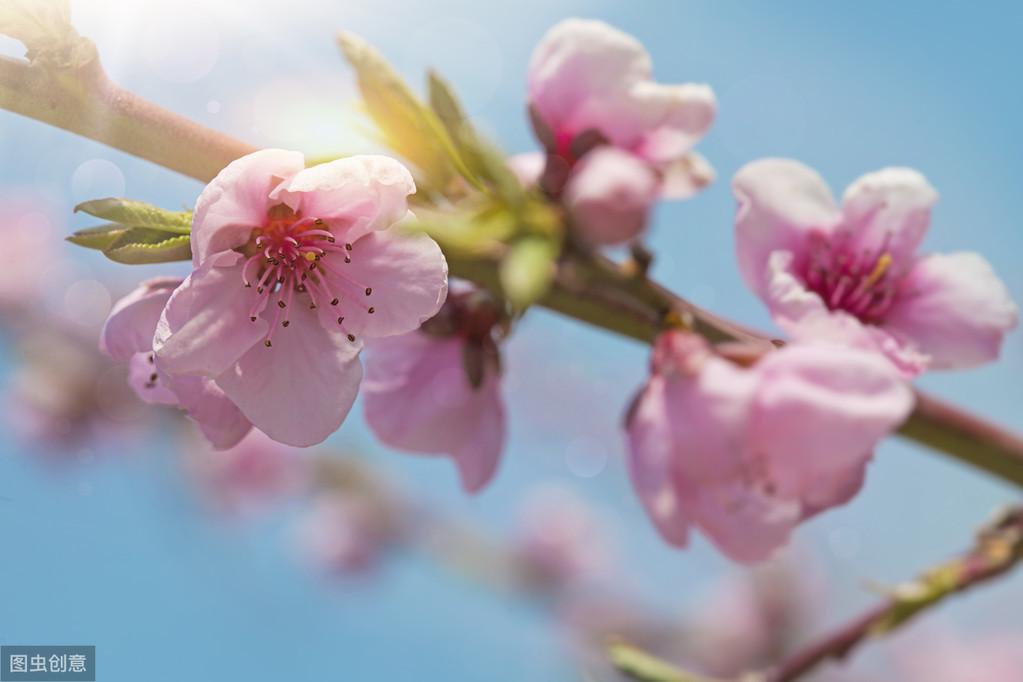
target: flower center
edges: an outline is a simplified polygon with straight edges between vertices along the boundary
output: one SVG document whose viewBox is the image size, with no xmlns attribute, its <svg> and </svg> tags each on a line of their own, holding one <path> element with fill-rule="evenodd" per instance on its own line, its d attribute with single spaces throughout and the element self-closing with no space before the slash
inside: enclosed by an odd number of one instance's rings
<svg viewBox="0 0 1023 682">
<path fill-rule="evenodd" d="M 899 278 L 893 267 L 893 258 L 887 247 L 887 240 L 876 250 L 863 249 L 857 250 L 842 239 L 832 240 L 820 235 L 812 235 L 810 245 L 810 254 L 802 277 L 808 288 L 818 294 L 830 310 L 843 310 L 855 316 L 865 323 L 879 323 L 892 306 L 897 290 Z"/>
<path fill-rule="evenodd" d="M 356 305 L 371 315 L 376 309 L 364 303 L 362 299 L 372 294 L 372 288 L 356 281 L 342 269 L 353 260 L 354 248 L 351 243 L 337 244 L 335 236 L 327 229 L 323 220 L 313 217 L 305 217 L 283 204 L 270 208 L 265 226 L 253 230 L 251 241 L 241 250 L 249 256 L 242 269 L 242 280 L 245 287 L 255 287 L 258 297 L 248 314 L 253 323 L 270 307 L 268 332 L 263 345 L 271 348 L 273 334 L 278 325 L 285 328 L 290 325 L 289 313 L 294 305 L 307 303 L 310 309 L 328 306 L 338 307 L 343 303 Z M 344 315 L 338 315 L 337 322 L 352 343 L 357 338 L 344 328 Z"/>
</svg>

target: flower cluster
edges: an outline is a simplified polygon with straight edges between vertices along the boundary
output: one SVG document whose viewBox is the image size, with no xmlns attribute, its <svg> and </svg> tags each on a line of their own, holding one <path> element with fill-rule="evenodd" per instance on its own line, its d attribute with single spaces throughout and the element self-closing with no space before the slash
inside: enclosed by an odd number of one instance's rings
<svg viewBox="0 0 1023 682">
<path fill-rule="evenodd" d="M 997 358 L 1004 335 L 1017 324 L 1017 308 L 988 263 L 976 253 L 917 255 L 938 195 L 921 173 L 893 167 L 860 177 L 837 205 L 820 176 L 795 160 L 767 159 L 747 164 L 734 177 L 738 269 L 791 339 L 780 348 L 752 353 L 710 344 L 668 316 L 654 345 L 651 372 L 627 414 L 626 435 L 630 476 L 648 514 L 665 540 L 681 547 L 698 528 L 725 554 L 740 562 L 762 561 L 784 544 L 795 526 L 850 499 L 860 490 L 874 449 L 912 410 L 915 395 L 908 381 L 927 368 L 971 367 Z M 202 192 L 195 207 L 191 238 L 193 272 L 185 279 L 151 279 L 115 306 L 102 335 L 107 353 L 131 364 L 131 383 L 145 401 L 179 406 L 197 422 L 210 441 L 222 449 L 237 444 L 253 425 L 276 441 L 296 446 L 318 444 L 342 424 L 363 382 L 367 423 L 383 443 L 406 451 L 450 455 L 468 492 L 480 491 L 496 473 L 506 433 L 499 345 L 509 328 L 509 308 L 494 294 L 466 288 L 448 293 L 446 257 L 430 237 L 399 230 L 416 184 L 402 163 L 382 156 L 357 156 L 307 168 L 298 152 L 265 150 L 230 163 Z M 653 81 L 651 59 L 637 40 L 598 21 L 570 20 L 555 26 L 535 49 L 528 75 L 529 112 L 544 152 L 511 158 L 511 169 L 566 218 L 568 249 L 621 244 L 637 238 L 656 199 L 689 197 L 713 179 L 713 170 L 693 149 L 715 119 L 716 99 L 707 85 L 664 85 Z M 357 507 L 329 503 L 314 516 L 307 544 L 329 565 L 369 562 L 360 550 L 379 531 Z M 538 557 L 563 540 L 537 536 Z M 364 339 L 369 350 L 366 382 L 359 361 Z M 356 529 L 343 538 L 322 528 Z M 548 573 L 573 572 L 551 561 Z"/>
</svg>

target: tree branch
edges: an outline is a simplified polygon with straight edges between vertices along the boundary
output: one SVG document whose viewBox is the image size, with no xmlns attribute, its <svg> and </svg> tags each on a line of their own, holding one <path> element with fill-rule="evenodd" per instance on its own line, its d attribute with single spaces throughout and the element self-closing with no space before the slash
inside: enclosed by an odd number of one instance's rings
<svg viewBox="0 0 1023 682">
<path fill-rule="evenodd" d="M 86 43 L 86 57 L 73 66 L 60 68 L 0 57 L 0 107 L 87 137 L 207 183 L 228 162 L 256 150 L 251 145 L 200 125 L 122 89 L 108 80 L 90 43 Z M 693 329 L 713 341 L 741 340 L 761 344 L 766 351 L 771 345 L 767 338 L 698 308 L 647 278 L 628 273 L 608 259 L 592 254 L 569 253 L 560 265 L 552 287 L 539 304 L 567 316 L 648 343 L 660 332 L 667 314 L 675 312 L 691 322 Z M 901 430 L 901 435 L 1023 487 L 1023 439 L 990 423 L 919 393 L 917 408 Z M 467 258 L 445 248 L 452 274 L 499 291 L 497 255 Z"/>
</svg>

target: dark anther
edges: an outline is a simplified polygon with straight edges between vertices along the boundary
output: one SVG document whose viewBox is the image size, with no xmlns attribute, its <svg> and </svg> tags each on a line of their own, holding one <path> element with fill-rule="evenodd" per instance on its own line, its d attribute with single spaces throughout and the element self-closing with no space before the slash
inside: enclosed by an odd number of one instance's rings
<svg viewBox="0 0 1023 682">
<path fill-rule="evenodd" d="M 345 249 L 348 251 L 352 251 L 353 249 L 353 247 L 351 243 L 346 243 L 345 245 Z"/>
<path fill-rule="evenodd" d="M 351 258 L 347 256 L 346 256 L 344 260 L 345 263 L 351 263 Z"/>
<path fill-rule="evenodd" d="M 262 294 L 264 290 L 265 289 L 261 286 L 259 287 L 257 287 L 257 294 Z"/>
<path fill-rule="evenodd" d="M 368 296 L 372 294 L 372 289 L 371 287 L 367 287 L 365 290 L 365 295 Z"/>
<path fill-rule="evenodd" d="M 284 327 L 288 327 L 290 325 L 290 321 L 286 320 L 285 319 L 282 323 L 283 328 Z"/>
<path fill-rule="evenodd" d="M 375 309 L 374 307 L 370 307 L 367 312 L 370 314 L 374 314 L 375 313 Z"/>
<path fill-rule="evenodd" d="M 150 383 L 154 383 L 158 380 L 158 376 L 156 373 L 152 373 L 149 378 Z"/>
<path fill-rule="evenodd" d="M 353 334 L 348 334 L 347 337 L 350 342 L 355 342 L 356 338 Z"/>
<path fill-rule="evenodd" d="M 337 318 L 337 322 L 339 325 L 343 323 L 344 317 L 345 316 L 341 316 Z"/>
<path fill-rule="evenodd" d="M 150 364 L 154 364 L 155 362 L 155 355 L 151 353 L 148 357 L 148 360 Z"/>
<path fill-rule="evenodd" d="M 244 285 L 245 288 L 251 288 L 251 283 L 247 282 L 245 282 Z"/>
<path fill-rule="evenodd" d="M 330 303 L 332 305 L 337 305 L 339 302 L 339 298 L 336 297 L 332 299 Z"/>
<path fill-rule="evenodd" d="M 255 322 L 257 319 L 257 317 L 255 316 L 250 316 L 250 320 L 251 322 Z"/>
<path fill-rule="evenodd" d="M 280 299 L 277 303 L 278 307 L 282 309 L 283 309 L 287 306 L 286 305 L 285 301 L 281 300 Z"/>
<path fill-rule="evenodd" d="M 323 220 L 319 218 L 317 218 L 314 220 L 314 224 L 318 226 L 324 225 L 323 224 Z"/>
<path fill-rule="evenodd" d="M 264 342 L 265 347 L 269 348 L 272 347 L 272 344 L 270 340 L 269 339 Z"/>
</svg>

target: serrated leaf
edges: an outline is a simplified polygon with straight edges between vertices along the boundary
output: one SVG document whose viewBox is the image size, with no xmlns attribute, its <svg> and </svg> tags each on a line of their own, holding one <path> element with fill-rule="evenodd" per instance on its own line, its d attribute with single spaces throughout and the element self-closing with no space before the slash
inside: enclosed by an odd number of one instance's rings
<svg viewBox="0 0 1023 682">
<path fill-rule="evenodd" d="M 468 173 L 447 131 L 434 113 L 419 100 L 400 76 L 374 47 L 354 34 L 343 32 L 338 37 L 339 46 L 345 58 L 355 70 L 358 83 L 367 112 L 381 132 L 387 145 L 418 168 L 431 187 L 442 190 L 457 172 L 464 175 Z"/>
<path fill-rule="evenodd" d="M 75 212 L 81 212 L 128 227 L 151 227 L 178 234 L 190 234 L 191 229 L 192 211 L 171 211 L 141 201 L 112 197 L 82 202 L 75 207 Z"/>
<path fill-rule="evenodd" d="M 511 203 L 517 203 L 524 192 L 518 179 L 507 166 L 502 152 L 477 133 L 468 118 L 449 84 L 436 72 L 431 71 L 428 76 L 428 89 L 430 106 L 449 133 L 467 169 L 477 180 L 481 179 L 491 184 L 502 198 Z"/>
<path fill-rule="evenodd" d="M 501 263 L 499 273 L 503 294 L 515 308 L 522 310 L 539 300 L 548 290 L 555 271 L 555 261 L 558 255 L 556 245 L 552 240 L 541 237 L 526 237 L 520 239 L 513 244 Z"/>
<path fill-rule="evenodd" d="M 111 223 L 76 231 L 65 239 L 70 242 L 82 247 L 104 251 L 114 244 L 120 236 L 131 228 L 115 223 Z"/>
<path fill-rule="evenodd" d="M 127 230 L 122 234 L 107 248 L 103 250 L 106 256 L 116 262 L 128 264 L 141 264 L 158 263 L 187 260 L 191 260 L 190 236 L 186 234 L 178 234 L 154 228 L 136 227 Z"/>
</svg>

